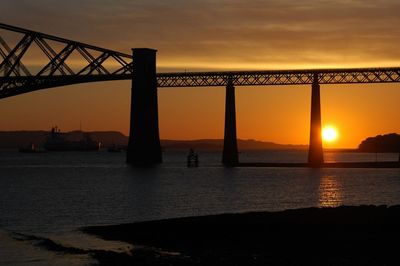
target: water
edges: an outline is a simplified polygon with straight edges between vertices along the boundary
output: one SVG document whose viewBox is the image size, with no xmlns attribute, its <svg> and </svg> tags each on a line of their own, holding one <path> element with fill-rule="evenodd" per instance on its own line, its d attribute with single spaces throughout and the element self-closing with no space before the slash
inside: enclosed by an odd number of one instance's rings
<svg viewBox="0 0 400 266">
<path fill-rule="evenodd" d="M 80 226 L 124 223 L 178 217 L 235 212 L 258 211 L 274 211 L 294 208 L 366 204 L 391 205 L 400 204 L 400 169 L 319 169 L 297 168 L 225 168 L 220 165 L 221 154 L 217 153 L 199 153 L 200 168 L 187 168 L 185 164 L 186 152 L 171 152 L 164 155 L 164 163 L 158 167 L 146 169 L 133 168 L 125 164 L 125 153 L 89 152 L 78 152 L 31 154 L 23 154 L 12 151 L 0 151 L 0 159 L 0 259 L 5 253 L 9 259 L 18 250 L 18 256 L 5 262 L 0 260 L 0 264 L 28 264 L 35 259 L 45 265 L 54 264 L 54 258 L 44 254 L 27 253 L 25 257 L 19 253 L 25 248 L 17 249 L 14 245 L 26 245 L 26 243 L 13 241 L 10 232 L 15 232 L 49 237 L 71 243 L 72 239 L 76 239 L 77 230 Z M 256 152 L 239 154 L 241 161 L 290 162 L 306 162 L 307 154 L 303 151 L 282 151 L 278 152 Z M 399 154 L 326 153 L 325 157 L 327 162 L 344 161 L 377 161 L 397 160 Z M 83 263 L 83 258 L 78 258 L 77 264 Z M 94 244 L 92 240 L 87 240 L 88 245 Z M 62 255 L 58 264 L 66 258 Z M 104 243 L 98 244 L 104 247 Z"/>
</svg>

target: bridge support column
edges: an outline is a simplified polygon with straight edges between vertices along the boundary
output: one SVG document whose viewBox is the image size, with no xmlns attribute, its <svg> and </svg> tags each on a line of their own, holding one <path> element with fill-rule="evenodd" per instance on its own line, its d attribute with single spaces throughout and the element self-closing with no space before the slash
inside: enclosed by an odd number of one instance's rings
<svg viewBox="0 0 400 266">
<path fill-rule="evenodd" d="M 311 114 L 310 133 L 310 137 L 308 159 L 308 163 L 314 167 L 318 167 L 322 165 L 324 161 L 323 154 L 322 140 L 321 131 L 321 118 L 320 95 L 320 86 L 318 82 L 318 74 L 314 74 L 314 78 L 312 86 L 311 107 Z"/>
<path fill-rule="evenodd" d="M 159 134 L 158 117 L 157 81 L 156 76 L 156 50 L 144 48 L 133 49 L 134 66 L 132 79 L 131 106 L 130 130 L 127 154 L 127 163 L 135 165 L 150 165 L 162 162 L 162 158 Z"/>
<path fill-rule="evenodd" d="M 238 163 L 238 151 L 237 144 L 236 125 L 236 121 L 235 98 L 235 88 L 233 84 L 232 79 L 229 79 L 226 88 L 225 118 L 224 141 L 223 151 L 222 162 L 225 166 L 233 166 Z"/>
</svg>

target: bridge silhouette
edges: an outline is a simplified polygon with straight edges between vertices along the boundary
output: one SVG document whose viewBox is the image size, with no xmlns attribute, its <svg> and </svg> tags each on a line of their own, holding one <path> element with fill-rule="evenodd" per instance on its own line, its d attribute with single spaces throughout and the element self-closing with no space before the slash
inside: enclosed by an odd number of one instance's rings
<svg viewBox="0 0 400 266">
<path fill-rule="evenodd" d="M 308 166 L 318 167 L 324 164 L 321 130 L 320 84 L 381 83 L 387 83 L 400 82 L 400 67 L 378 68 L 325 69 L 291 70 L 246 71 L 201 72 L 167 73 L 156 73 L 156 50 L 145 48 L 134 48 L 131 55 L 59 37 L 0 23 L 0 32 L 11 32 L 22 37 L 12 49 L 0 33 L 0 54 L 3 60 L 0 65 L 0 99 L 40 90 L 81 83 L 117 80 L 132 80 L 130 133 L 127 154 L 127 162 L 136 165 L 156 164 L 162 162 L 162 157 L 159 134 L 157 89 L 172 87 L 203 87 L 222 86 L 226 87 L 224 142 L 222 158 L 223 165 L 234 166 L 239 164 L 236 129 L 235 86 L 300 85 L 311 85 L 311 112 L 310 135 L 308 158 Z M 34 74 L 23 62 L 23 58 L 34 42 L 49 60 Z M 81 60 L 87 64 L 77 71 L 67 64 L 67 60 L 73 53 L 81 55 Z M 118 67 L 111 70 L 106 61 L 112 58 Z M 53 47 L 54 43 L 64 46 L 59 52 Z"/>
</svg>

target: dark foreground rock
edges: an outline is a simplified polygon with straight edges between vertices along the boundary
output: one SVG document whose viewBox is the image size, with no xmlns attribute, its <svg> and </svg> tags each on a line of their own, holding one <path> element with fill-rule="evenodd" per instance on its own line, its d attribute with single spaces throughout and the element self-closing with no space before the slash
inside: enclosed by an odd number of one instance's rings
<svg viewBox="0 0 400 266">
<path fill-rule="evenodd" d="M 400 265 L 399 241 L 400 237 L 400 206 L 387 207 L 383 206 L 361 206 L 359 207 L 344 207 L 320 209 L 316 208 L 301 209 L 278 212 L 260 212 L 237 214 L 227 214 L 211 216 L 172 219 L 119 225 L 88 227 L 81 229 L 87 233 L 96 235 L 105 239 L 125 241 L 142 247 L 133 250 L 130 256 L 125 256 L 122 261 L 118 256 L 108 256 L 104 253 L 94 257 L 103 265 L 247 265 Z"/>
</svg>

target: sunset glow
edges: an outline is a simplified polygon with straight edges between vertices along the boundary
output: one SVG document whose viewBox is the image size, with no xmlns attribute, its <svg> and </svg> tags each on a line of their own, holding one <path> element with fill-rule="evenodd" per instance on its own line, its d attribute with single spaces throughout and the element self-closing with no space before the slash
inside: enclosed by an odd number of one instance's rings
<svg viewBox="0 0 400 266">
<path fill-rule="evenodd" d="M 397 48 L 400 38 L 398 33 L 400 2 L 392 0 L 378 1 L 313 1 L 309 0 L 295 1 L 226 1 L 115 1 L 111 6 L 107 0 L 89 1 L 72 0 L 67 2 L 4 0 L 0 12 L 2 22 L 130 54 L 133 47 L 147 47 L 157 49 L 157 72 L 179 72 L 244 70 L 286 70 L 290 69 L 387 67 L 400 65 L 400 52 Z M 64 131 L 77 130 L 81 124 L 84 130 L 121 131 L 124 135 L 129 135 L 131 84 L 130 80 L 80 84 L 39 91 L 5 99 L 0 103 L 0 112 L 6 115 L 0 116 L 0 131 L 25 130 L 47 130 L 56 124 Z M 335 85 L 321 84 L 321 105 L 323 124 L 330 121 L 337 121 L 334 130 L 327 131 L 328 136 L 323 136 L 324 142 L 332 148 L 356 148 L 364 138 L 380 134 L 400 132 L 400 123 L 395 123 L 400 115 L 398 104 L 400 91 L 398 82 L 378 84 L 357 84 Z M 309 139 L 310 85 L 291 86 L 268 86 L 236 87 L 236 111 L 237 137 L 241 139 L 253 139 L 278 143 L 308 145 Z M 222 139 L 224 135 L 224 117 L 225 91 L 223 87 L 163 89 L 158 90 L 160 135 L 162 139 Z M 47 57 L 34 42 L 21 60 L 34 74 L 49 61 Z M 0 32 L 2 37 L 12 49 L 21 39 L 22 35 Z M 66 63 L 76 72 L 86 61 L 80 63 L 78 54 L 73 53 Z M 65 47 L 52 41 L 56 53 Z M 106 64 L 115 64 L 111 58 Z"/>
<path fill-rule="evenodd" d="M 329 142 L 333 142 L 337 140 L 338 136 L 338 134 L 337 129 L 336 129 L 332 126 L 326 126 L 322 131 L 322 137 L 324 141 Z"/>
<path fill-rule="evenodd" d="M 38 260 L 41 265 L 172 265 L 224 266 L 305 265 L 360 265 L 365 264 L 400 265 L 400 259 L 392 242 L 399 237 L 400 207 L 400 0 L 67 0 L 0 0 L 0 265 L 27 265 Z"/>
</svg>

